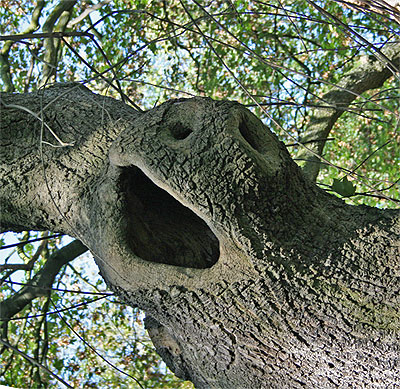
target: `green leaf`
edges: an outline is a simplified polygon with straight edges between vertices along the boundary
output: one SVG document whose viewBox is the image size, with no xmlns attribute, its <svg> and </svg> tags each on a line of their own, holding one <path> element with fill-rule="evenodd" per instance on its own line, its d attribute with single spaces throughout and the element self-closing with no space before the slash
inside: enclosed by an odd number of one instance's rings
<svg viewBox="0 0 400 389">
<path fill-rule="evenodd" d="M 354 195 L 356 188 L 356 187 L 352 182 L 348 181 L 347 177 L 345 177 L 341 180 L 339 180 L 334 178 L 332 186 L 331 185 L 332 190 L 341 195 L 347 197 Z"/>
<path fill-rule="evenodd" d="M 64 365 L 64 360 L 60 359 L 55 359 L 53 363 L 54 368 L 58 370 L 59 371 L 61 371 L 63 369 Z"/>
</svg>

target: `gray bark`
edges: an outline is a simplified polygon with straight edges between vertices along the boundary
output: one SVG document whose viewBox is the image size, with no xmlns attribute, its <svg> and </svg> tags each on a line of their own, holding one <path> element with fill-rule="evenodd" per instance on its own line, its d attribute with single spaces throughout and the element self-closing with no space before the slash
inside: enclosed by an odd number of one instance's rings
<svg viewBox="0 0 400 389">
<path fill-rule="evenodd" d="M 178 376 L 193 381 L 198 388 L 394 387 L 400 384 L 400 263 L 400 211 L 350 206 L 321 190 L 307 179 L 290 157 L 283 143 L 250 112 L 237 103 L 200 98 L 173 100 L 145 113 L 139 113 L 120 102 L 93 94 L 84 87 L 61 85 L 34 94 L 2 96 L 2 161 L 0 176 L 0 199 L 4 206 L 1 218 L 3 229 L 46 229 L 67 233 L 82 241 L 92 252 L 108 285 L 128 303 L 146 310 L 148 330 L 159 353 Z M 42 107 L 44 121 L 64 141 L 75 145 L 58 148 L 43 145 L 44 170 L 38 151 L 41 121 L 15 106 L 22 106 L 40 115 Z M 55 141 L 45 129 L 46 140 Z"/>
</svg>

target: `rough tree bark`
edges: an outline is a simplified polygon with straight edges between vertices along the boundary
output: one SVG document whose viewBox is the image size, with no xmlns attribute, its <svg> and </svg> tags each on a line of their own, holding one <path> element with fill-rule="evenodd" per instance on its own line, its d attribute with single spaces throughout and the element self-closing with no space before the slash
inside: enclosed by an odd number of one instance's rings
<svg viewBox="0 0 400 389">
<path fill-rule="evenodd" d="M 128 303 L 147 311 L 146 325 L 159 353 L 178 376 L 193 381 L 198 388 L 394 387 L 400 384 L 400 211 L 351 206 L 321 190 L 304 176 L 277 137 L 251 113 L 237 103 L 200 98 L 172 100 L 145 113 L 138 113 L 121 102 L 93 94 L 82 86 L 68 84 L 25 95 L 7 94 L 2 95 L 2 160 L 0 176 L 1 222 L 3 230 L 43 229 L 63 232 L 78 238 L 91 250 L 108 285 Z M 47 143 L 61 146 L 49 130 L 71 146 L 53 147 Z"/>
</svg>

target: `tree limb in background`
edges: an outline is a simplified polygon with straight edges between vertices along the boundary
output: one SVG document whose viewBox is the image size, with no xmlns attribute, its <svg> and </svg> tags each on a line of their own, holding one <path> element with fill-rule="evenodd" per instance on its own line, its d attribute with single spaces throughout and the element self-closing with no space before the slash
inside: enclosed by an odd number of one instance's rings
<svg viewBox="0 0 400 389">
<path fill-rule="evenodd" d="M 71 17 L 71 12 L 77 1 L 73 0 L 74 1 L 60 1 L 59 3 L 50 14 L 47 19 L 42 28 L 43 32 L 47 33 L 55 31 L 60 32 L 64 32 Z M 44 85 L 55 77 L 58 60 L 58 54 L 60 46 L 60 39 L 47 38 L 44 42 L 45 53 L 44 58 L 44 62 L 41 81 L 39 87 Z"/>
<path fill-rule="evenodd" d="M 20 311 L 35 298 L 46 295 L 48 293 L 48 289 L 53 283 L 55 278 L 63 265 L 73 260 L 88 250 L 79 240 L 75 240 L 62 248 L 50 256 L 48 260 L 39 272 L 34 276 L 29 285 L 26 286 L 16 293 L 4 301 L 0 302 L 0 320 L 7 320 Z"/>
<path fill-rule="evenodd" d="M 321 164 L 319 159 L 313 152 L 322 155 L 323 150 L 332 127 L 353 101 L 361 94 L 365 92 L 382 86 L 385 81 L 390 78 L 393 74 L 392 70 L 378 59 L 370 56 L 365 56 L 360 65 L 343 77 L 336 88 L 325 94 L 321 99 L 327 103 L 327 108 L 321 107 L 314 109 L 311 115 L 310 122 L 301 140 L 301 143 L 308 143 L 308 150 L 304 149 L 299 152 L 297 159 L 306 161 L 303 165 L 303 173 L 314 182 L 317 178 Z M 391 60 L 391 64 L 400 68 L 400 44 L 389 44 L 381 51 Z"/>
<path fill-rule="evenodd" d="M 100 9 L 101 8 L 105 5 L 111 3 L 111 0 L 105 0 L 98 3 L 87 8 L 77 17 L 68 23 L 67 28 L 72 28 L 72 27 L 80 22 L 87 17 L 93 12 Z"/>
</svg>

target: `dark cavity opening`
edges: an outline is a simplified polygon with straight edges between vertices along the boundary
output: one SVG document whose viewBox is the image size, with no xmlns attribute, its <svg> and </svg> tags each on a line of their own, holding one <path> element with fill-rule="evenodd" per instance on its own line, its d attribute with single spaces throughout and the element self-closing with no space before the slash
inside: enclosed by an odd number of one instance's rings
<svg viewBox="0 0 400 389">
<path fill-rule="evenodd" d="M 188 208 L 184 206 L 167 192 L 156 185 L 137 167 L 124 167 L 120 179 L 120 190 L 124 197 L 125 206 L 124 213 L 126 225 L 126 238 L 129 245 L 134 254 L 147 261 L 192 268 L 208 268 L 215 264 L 219 257 L 219 241 L 204 221 Z"/>
<path fill-rule="evenodd" d="M 252 131 L 244 120 L 239 125 L 239 129 L 240 133 L 245 140 L 249 143 L 252 148 L 258 151 L 260 151 L 261 147 L 260 142 L 257 135 L 257 131 Z"/>
<path fill-rule="evenodd" d="M 188 137 L 192 132 L 192 130 L 188 127 L 179 122 L 178 122 L 171 126 L 170 129 L 171 133 L 174 138 L 178 140 L 182 140 Z"/>
</svg>

